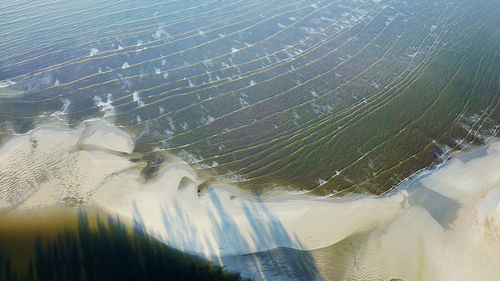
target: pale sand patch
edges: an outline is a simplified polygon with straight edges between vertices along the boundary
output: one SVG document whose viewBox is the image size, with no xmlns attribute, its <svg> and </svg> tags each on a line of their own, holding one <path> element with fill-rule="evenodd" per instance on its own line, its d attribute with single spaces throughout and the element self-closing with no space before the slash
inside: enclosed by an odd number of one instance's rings
<svg viewBox="0 0 500 281">
<path fill-rule="evenodd" d="M 4 199 L 0 199 L 0 210 L 3 209 L 9 208 L 11 205 L 8 201 Z"/>
<path fill-rule="evenodd" d="M 452 224 L 444 228 L 427 210 L 418 204 L 410 205 L 398 215 L 396 219 L 386 225 L 381 225 L 372 231 L 362 250 L 356 254 L 357 265 L 349 267 L 344 277 L 348 280 L 361 280 L 367 277 L 386 280 L 397 277 L 406 281 L 419 280 L 452 280 L 456 281 L 481 280 L 498 280 L 500 273 L 500 142 L 494 139 L 486 147 L 457 155 L 439 169 L 416 181 L 407 187 L 410 192 L 412 187 L 422 185 L 458 202 L 461 206 Z M 447 205 L 435 206 L 442 213 L 452 212 Z"/>
<path fill-rule="evenodd" d="M 134 144 L 130 136 L 125 132 L 116 127 L 109 123 L 100 121 L 95 121 L 91 122 L 86 122 L 86 130 L 82 137 L 83 137 L 81 143 L 85 145 L 95 145 L 103 148 L 120 152 L 128 153 L 132 152 L 134 148 Z"/>
<path fill-rule="evenodd" d="M 183 168 L 167 166 L 156 181 L 141 185 L 140 177 L 134 172 L 117 176 L 103 184 L 93 198 L 97 204 L 111 212 L 118 213 L 124 217 L 133 218 L 157 237 L 168 244 L 186 251 L 211 257 L 248 253 L 267 250 L 279 247 L 288 247 L 298 249 L 312 249 L 324 247 L 335 243 L 356 232 L 368 230 L 378 225 L 387 223 L 396 216 L 403 200 L 403 196 L 397 195 L 381 199 L 366 198 L 349 202 L 345 201 L 302 199 L 279 201 L 258 201 L 237 195 L 237 193 L 223 186 L 213 186 L 205 193 L 198 197 L 195 185 L 177 191 L 178 184 L 183 176 L 192 177 L 195 183 L 197 178 Z M 373 216 L 373 210 L 377 210 L 377 216 Z"/>
<path fill-rule="evenodd" d="M 493 187 L 500 185 L 500 175 L 499 171 L 500 165 L 500 141 L 494 140 L 486 147 L 480 148 L 486 152 L 479 157 L 474 157 L 479 151 L 473 151 L 462 154 L 448 162 L 440 169 L 436 170 L 432 175 L 421 180 L 422 184 L 428 188 L 437 192 L 460 203 L 464 203 L 475 200 L 479 196 Z"/>
<path fill-rule="evenodd" d="M 17 209 L 27 209 L 46 206 L 58 203 L 62 201 L 72 204 L 80 204 L 88 202 L 92 195 L 96 190 L 112 173 L 116 173 L 131 166 L 129 160 L 101 151 L 78 151 L 70 153 L 60 160 L 61 165 L 55 165 L 50 168 L 58 171 L 54 173 L 46 173 L 47 180 L 37 184 L 38 188 L 35 193 L 20 205 Z"/>
<path fill-rule="evenodd" d="M 477 206 L 482 203 L 482 199 L 476 202 L 468 204 L 461 209 L 455 222 L 451 228 L 445 229 L 434 220 L 426 210 L 417 206 L 413 206 L 403 213 L 393 222 L 371 233 L 364 253 L 358 253 L 358 264 L 371 264 L 372 277 L 380 278 L 384 280 L 397 277 L 406 281 L 421 280 L 451 280 L 458 281 L 481 280 L 497 280 L 500 275 L 500 252 L 499 225 L 488 221 L 483 221 L 478 218 Z M 354 280 L 361 275 L 361 271 L 352 269 L 347 276 Z M 489 214 L 498 217 L 499 213 L 495 211 Z"/>
<path fill-rule="evenodd" d="M 58 202 L 65 201 L 78 202 L 88 200 L 90 194 L 111 174 L 130 167 L 131 163 L 127 159 L 111 153 L 93 149 L 89 151 L 79 149 L 78 143 L 82 138 L 86 125 L 83 125 L 74 130 L 56 126 L 44 126 L 23 135 L 12 137 L 0 150 L 0 199 L 3 203 L 3 207 L 29 208 L 46 206 Z M 125 143 L 123 135 L 107 134 L 105 140 L 109 142 Z M 104 126 L 102 122 L 94 122 L 97 127 Z"/>
</svg>

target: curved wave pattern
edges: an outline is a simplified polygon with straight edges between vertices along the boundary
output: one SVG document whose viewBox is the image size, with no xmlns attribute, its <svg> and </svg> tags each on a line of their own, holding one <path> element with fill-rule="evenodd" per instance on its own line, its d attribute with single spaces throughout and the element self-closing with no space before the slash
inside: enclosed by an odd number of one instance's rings
<svg viewBox="0 0 500 281">
<path fill-rule="evenodd" d="M 78 3 L 55 1 L 10 1 L 0 5 L 0 117 L 3 136 L 26 131 L 47 118 L 59 118 L 73 126 L 88 118 L 103 117 L 135 134 L 136 151 L 148 153 L 163 149 L 176 154 L 198 169 L 208 171 L 214 179 L 235 182 L 260 191 L 277 186 L 312 191 L 325 195 L 340 195 L 351 192 L 380 194 L 389 190 L 417 171 L 442 160 L 451 151 L 464 148 L 497 133 L 499 81 L 500 2 L 491 0 L 470 1 L 330 0 L 282 0 L 274 1 L 224 0 L 182 1 L 149 1 L 147 5 L 126 1 L 89 1 Z"/>
</svg>

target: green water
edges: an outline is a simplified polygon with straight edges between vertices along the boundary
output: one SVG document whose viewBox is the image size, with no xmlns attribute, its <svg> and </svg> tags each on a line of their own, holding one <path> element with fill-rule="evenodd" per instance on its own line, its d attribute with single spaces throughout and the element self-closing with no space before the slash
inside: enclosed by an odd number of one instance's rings
<svg viewBox="0 0 500 281">
<path fill-rule="evenodd" d="M 88 118 L 105 117 L 135 135 L 137 151 L 148 153 L 159 149 L 174 153 L 214 178 L 259 191 L 265 191 L 276 187 L 303 190 L 314 190 L 316 194 L 382 193 L 394 187 L 416 171 L 439 162 L 448 150 L 459 150 L 497 134 L 499 74 L 499 2 L 491 0 L 471 1 L 288 1 L 229 1 L 153 2 L 145 7 L 137 3 L 103 2 L 73 4 L 35 2 L 6 4 L 1 23 L 5 26 L 1 40 L 0 79 L 8 91 L 25 94 L 0 98 L 0 121 L 4 134 L 26 131 L 49 119 L 58 118 L 73 126 Z M 28 10 L 31 5 L 37 6 L 39 13 Z"/>
</svg>

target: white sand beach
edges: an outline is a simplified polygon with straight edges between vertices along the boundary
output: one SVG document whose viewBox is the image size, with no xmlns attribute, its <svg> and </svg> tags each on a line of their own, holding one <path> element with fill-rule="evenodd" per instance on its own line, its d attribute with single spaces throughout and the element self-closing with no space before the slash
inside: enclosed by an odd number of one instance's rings
<svg viewBox="0 0 500 281">
<path fill-rule="evenodd" d="M 180 161 L 165 164 L 161 169 L 157 178 L 146 183 L 140 174 L 142 164 L 129 161 L 126 155 L 133 150 L 132 141 L 128 135 L 105 121 L 88 122 L 74 130 L 53 126 L 44 126 L 26 134 L 12 138 L 1 150 L 1 162 L 0 171 L 4 179 L 1 186 L 0 201 L 3 206 L 19 209 L 39 208 L 62 202 L 79 203 L 97 206 L 126 220 L 135 221 L 156 237 L 170 245 L 185 251 L 210 257 L 248 253 L 267 250 L 279 247 L 287 247 L 299 249 L 315 249 L 333 244 L 356 232 L 369 230 L 375 226 L 386 223 L 394 218 L 404 199 L 400 194 L 381 199 L 373 198 L 351 201 L 318 200 L 291 197 L 287 200 L 262 201 L 229 185 L 213 185 L 205 192 L 199 194 L 197 185 L 202 182 L 190 166 Z M 181 189 L 179 185 L 183 177 L 191 178 L 191 184 Z M 373 208 L 379 210 L 377 217 L 372 215 Z"/>
<path fill-rule="evenodd" d="M 479 277 L 489 281 L 492 276 L 500 276 L 500 268 L 497 263 L 500 259 L 500 172 L 500 141 L 493 141 L 480 150 L 461 154 L 433 172 L 414 181 L 400 191 L 378 198 L 369 196 L 347 199 L 321 199 L 299 195 L 288 195 L 264 200 L 227 184 L 213 184 L 206 190 L 198 192 L 198 185 L 204 181 L 190 166 L 178 159 L 163 164 L 156 178 L 147 181 L 140 175 L 145 162 L 130 161 L 133 148 L 132 139 L 124 132 L 103 120 L 93 120 L 73 129 L 54 125 L 41 127 L 26 134 L 13 137 L 0 149 L 0 209 L 12 211 L 41 208 L 62 203 L 95 206 L 136 225 L 170 246 L 220 262 L 223 256 L 241 255 L 283 247 L 306 250 L 324 248 L 360 232 L 369 232 L 369 237 L 364 252 L 360 252 L 356 267 L 346 270 L 346 276 L 352 278 L 369 275 L 384 278 L 398 276 L 406 280 L 475 280 Z M 442 200 L 433 210 L 425 200 Z M 452 214 L 452 219 L 439 218 L 443 214 Z"/>
</svg>

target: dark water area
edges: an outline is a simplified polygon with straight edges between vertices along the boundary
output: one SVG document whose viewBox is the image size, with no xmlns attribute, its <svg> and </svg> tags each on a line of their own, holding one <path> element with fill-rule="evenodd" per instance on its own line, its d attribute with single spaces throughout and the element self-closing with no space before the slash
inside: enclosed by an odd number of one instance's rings
<svg viewBox="0 0 500 281">
<path fill-rule="evenodd" d="M 44 211 L 44 215 L 30 213 L 29 218 L 14 215 L 7 219 L 3 217 L 0 229 L 0 280 L 10 281 L 19 280 L 165 280 L 244 280 L 237 274 L 232 274 L 200 258 L 183 253 L 155 240 L 139 229 L 125 224 L 118 219 L 98 213 L 94 210 L 70 209 L 62 213 Z"/>
</svg>

